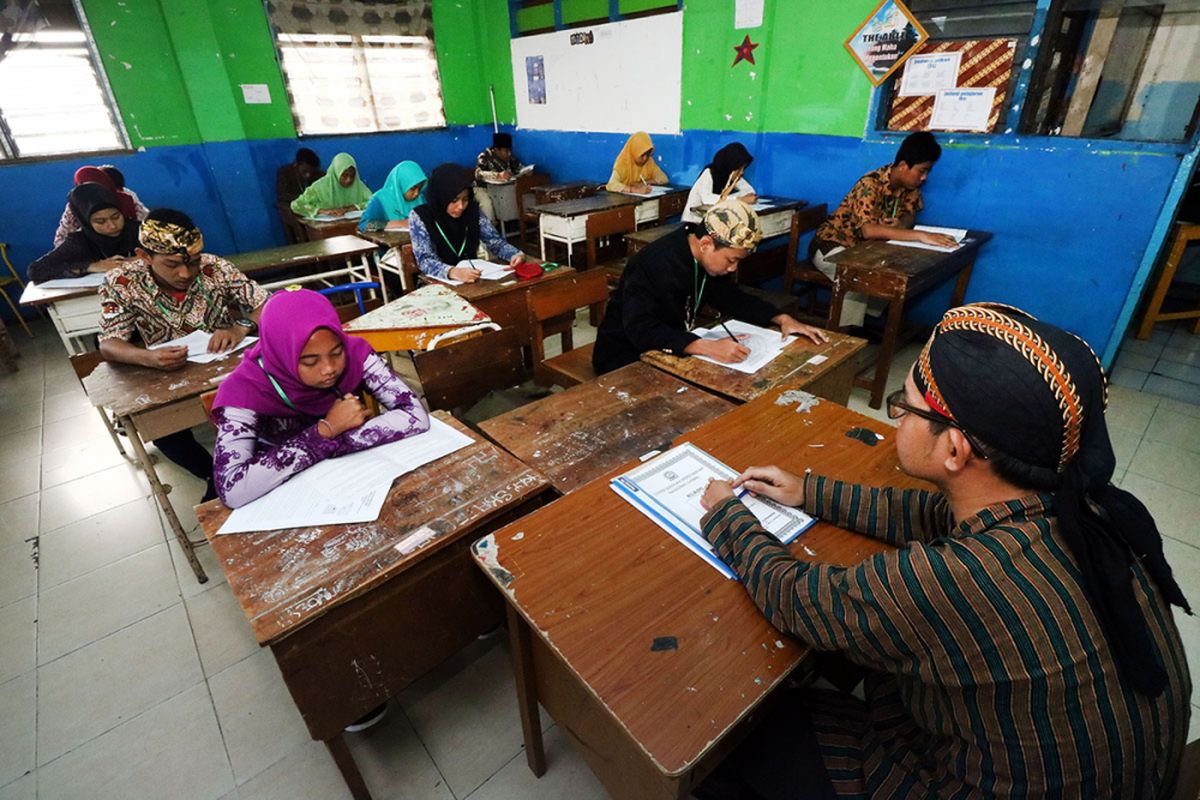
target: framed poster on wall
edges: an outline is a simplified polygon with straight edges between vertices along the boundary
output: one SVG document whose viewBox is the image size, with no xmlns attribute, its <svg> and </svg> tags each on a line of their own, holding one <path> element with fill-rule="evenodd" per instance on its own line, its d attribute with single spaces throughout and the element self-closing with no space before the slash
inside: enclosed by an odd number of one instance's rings
<svg viewBox="0 0 1200 800">
<path fill-rule="evenodd" d="M 1013 65 L 1017 42 L 1014 38 L 926 42 L 906 62 L 894 85 L 886 128 L 894 131 L 948 130 L 990 133 L 996 131 L 1008 98 L 1013 76 Z"/>
<path fill-rule="evenodd" d="M 900 0 L 883 0 L 862 25 L 845 41 L 844 46 L 875 86 L 882 84 L 928 36 L 923 27 Z"/>
</svg>

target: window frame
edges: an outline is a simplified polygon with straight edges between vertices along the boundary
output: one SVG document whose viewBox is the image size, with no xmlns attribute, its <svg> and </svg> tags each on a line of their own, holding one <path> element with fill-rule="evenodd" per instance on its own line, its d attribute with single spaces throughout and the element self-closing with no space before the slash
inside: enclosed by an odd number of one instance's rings
<svg viewBox="0 0 1200 800">
<path fill-rule="evenodd" d="M 295 134 L 297 140 L 332 139 L 336 138 L 402 134 L 446 130 L 451 127 L 446 111 L 441 66 L 437 59 L 436 38 L 428 37 L 429 46 L 432 50 L 437 71 L 436 78 L 440 106 L 443 120 L 441 124 L 421 127 L 351 131 L 307 132 L 301 130 L 299 118 L 296 111 L 292 86 L 284 65 L 283 43 L 280 36 L 350 36 L 352 41 L 346 44 L 347 48 L 361 48 L 365 57 L 366 50 L 360 40 L 369 35 L 351 34 L 326 34 L 290 33 L 278 30 L 272 21 L 270 13 L 266 7 L 266 0 L 263 0 L 263 10 L 267 20 L 276 61 L 284 87 Z M 378 121 L 378 109 L 372 107 L 372 116 Z"/>
<path fill-rule="evenodd" d="M 1021 132 L 1031 111 L 1026 109 L 1036 80 L 1044 76 L 1049 67 L 1041 62 L 1042 47 L 1052 12 L 1060 12 L 1066 0 L 1037 0 L 1030 31 L 1026 37 L 1024 50 L 1017 53 L 1013 64 L 1018 76 L 1006 109 L 1004 130 L 990 133 L 972 132 L 935 132 L 949 142 L 969 144 L 1046 147 L 1052 142 L 1054 147 L 1066 150 L 1093 150 L 1098 143 L 1103 143 L 1106 149 L 1128 152 L 1145 152 L 1187 154 L 1200 144 L 1200 124 L 1187 140 L 1174 141 L 1062 136 Z M 871 91 L 864 141 L 885 144 L 897 144 L 912 132 L 886 130 L 892 82 L 899 78 L 893 77 Z"/>
<path fill-rule="evenodd" d="M 112 90 L 110 82 L 93 35 L 92 28 L 80 0 L 71 0 L 71 6 L 83 37 L 85 46 L 103 98 L 121 145 L 115 148 L 102 148 L 50 154 L 30 155 L 12 155 L 16 146 L 2 108 L 0 108 L 0 166 L 69 160 L 102 155 L 128 155 L 135 152 L 126 128 L 120 107 Z"/>
</svg>

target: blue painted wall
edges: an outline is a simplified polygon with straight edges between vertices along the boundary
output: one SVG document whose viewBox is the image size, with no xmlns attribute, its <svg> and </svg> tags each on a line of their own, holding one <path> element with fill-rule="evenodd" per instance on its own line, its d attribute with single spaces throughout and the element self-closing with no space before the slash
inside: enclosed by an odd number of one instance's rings
<svg viewBox="0 0 1200 800">
<path fill-rule="evenodd" d="M 1085 337 L 1100 354 L 1117 331 L 1114 327 L 1179 164 L 1178 154 L 1157 149 L 1101 150 L 1091 142 L 1076 140 L 1026 140 L 1019 144 L 948 144 L 926 187 L 924 223 L 989 230 L 996 236 L 980 253 L 966 298 L 1014 304 Z M 756 157 L 746 176 L 761 194 L 799 197 L 834 207 L 861 174 L 893 160 L 897 142 L 782 133 L 740 134 L 692 130 L 676 136 L 655 135 L 656 157 L 675 183 L 690 183 L 719 146 L 740 140 Z M 624 139 L 622 135 L 515 130 L 515 150 L 526 160 L 535 160 L 557 179 L 606 177 Z M 931 322 L 945 307 L 949 286 L 919 304 L 918 315 Z"/>
<path fill-rule="evenodd" d="M 1115 328 L 1180 160 L 1177 154 L 1154 148 L 1101 150 L 1086 141 L 1027 140 L 1016 145 L 949 144 L 927 187 L 924 222 L 990 230 L 996 237 L 980 254 L 967 299 L 1009 302 L 1082 335 L 1100 352 L 1122 333 Z M 289 161 L 297 144 L 292 138 L 153 148 L 114 160 L 148 205 L 170 205 L 191 213 L 204 230 L 209 251 L 224 254 L 282 244 L 283 236 L 273 205 L 275 168 Z M 761 193 L 801 197 L 835 206 L 860 174 L 892 160 L 896 142 L 816 135 L 769 133 L 750 134 L 692 130 L 676 136 L 655 135 L 656 155 L 675 183 L 690 183 L 718 147 L 736 139 L 757 156 L 748 176 Z M 0 214 L 11 223 L 5 231 L 13 262 L 21 271 L 48 247 L 73 171 L 84 161 L 66 160 L 7 166 L 1 173 L 6 186 L 26 188 L 0 192 Z M 488 126 L 457 127 L 439 131 L 305 139 L 326 161 L 342 149 L 356 156 L 367 185 L 377 188 L 395 162 L 410 157 L 429 170 L 446 159 L 468 164 L 491 139 Z M 624 139 L 622 135 L 515 130 L 517 153 L 559 179 L 604 179 Z M 931 322 L 947 301 L 948 286 L 918 305 L 918 317 Z"/>
</svg>

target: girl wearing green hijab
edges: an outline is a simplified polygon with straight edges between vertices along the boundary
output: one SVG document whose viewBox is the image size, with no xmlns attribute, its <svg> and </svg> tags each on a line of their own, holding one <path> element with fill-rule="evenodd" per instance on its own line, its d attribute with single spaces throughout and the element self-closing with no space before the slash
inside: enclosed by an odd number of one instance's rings
<svg viewBox="0 0 1200 800">
<path fill-rule="evenodd" d="M 371 197 L 371 190 L 359 179 L 355 159 L 347 153 L 340 153 L 334 156 L 325 175 L 313 182 L 291 205 L 293 212 L 302 217 L 311 217 L 321 214 L 340 214 L 350 210 L 365 208 Z"/>
<path fill-rule="evenodd" d="M 412 161 L 405 160 L 401 162 L 392 169 L 382 187 L 372 197 L 366 208 L 359 226 L 359 230 L 380 230 L 386 228 L 407 228 L 409 215 L 412 209 L 424 203 L 425 199 L 423 192 L 427 177 L 419 165 Z"/>
</svg>

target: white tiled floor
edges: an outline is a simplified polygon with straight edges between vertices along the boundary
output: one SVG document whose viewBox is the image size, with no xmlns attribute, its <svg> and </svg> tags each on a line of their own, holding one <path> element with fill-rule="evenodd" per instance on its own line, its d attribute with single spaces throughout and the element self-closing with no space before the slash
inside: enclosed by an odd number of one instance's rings
<svg viewBox="0 0 1200 800">
<path fill-rule="evenodd" d="M 0 373 L 0 664 L 0 799 L 61 798 L 284 799 L 349 797 L 324 747 L 310 741 L 269 654 L 259 649 L 206 547 L 199 551 L 212 580 L 199 586 L 165 529 L 140 473 L 119 457 L 84 396 L 50 327 L 42 322 L 35 340 L 13 336 L 24 355 L 18 374 Z M 536 781 L 525 765 L 505 641 L 500 637 L 476 643 L 393 700 L 385 722 L 349 740 L 375 797 L 440 800 L 527 798 L 603 798 L 605 793 L 561 732 L 545 719 L 549 772 Z M 1183 585 L 1195 595 L 1200 584 L 1200 536 L 1193 521 L 1200 516 L 1200 406 L 1116 385 L 1108 418 L 1120 459 L 1119 479 L 1149 505 L 1167 539 L 1167 553 Z M 195 522 L 186 505 L 199 496 L 198 482 L 167 467 L 184 525 Z M 1195 676 L 1200 682 L 1200 620 L 1179 616 Z M 473 410 L 472 417 L 487 416 L 522 400 L 522 392 L 508 392 Z M 1185 359 L 1189 342 L 1167 332 L 1154 340 Z M 915 350 L 899 355 L 890 385 L 897 385 Z M 850 406 L 876 416 L 858 390 Z M 1195 709 L 1191 739 L 1200 735 L 1200 709 Z"/>
</svg>

